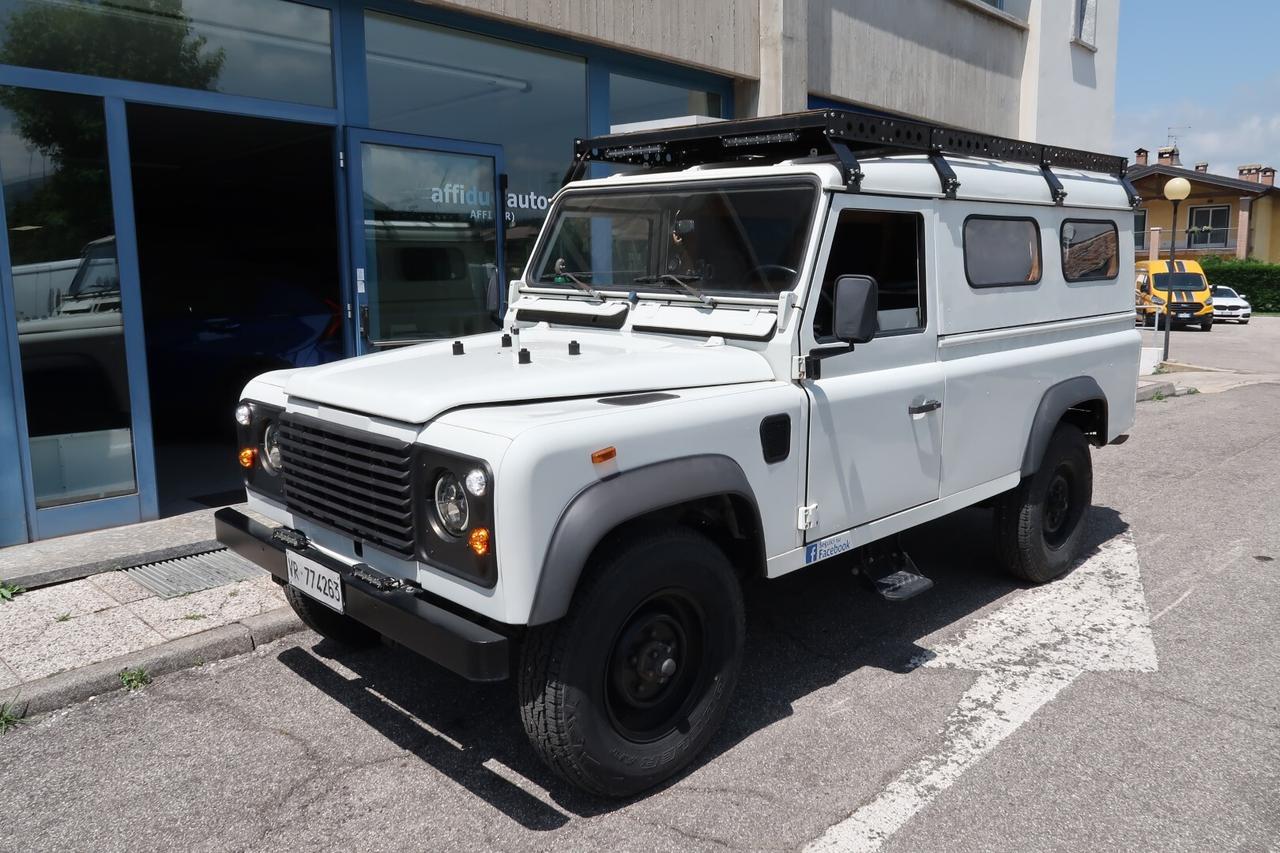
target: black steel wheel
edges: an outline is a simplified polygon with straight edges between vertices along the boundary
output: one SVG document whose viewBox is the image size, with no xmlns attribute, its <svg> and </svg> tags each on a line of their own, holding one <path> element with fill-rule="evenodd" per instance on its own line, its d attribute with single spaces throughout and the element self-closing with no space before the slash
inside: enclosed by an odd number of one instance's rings
<svg viewBox="0 0 1280 853">
<path fill-rule="evenodd" d="M 679 527 L 628 539 L 589 566 L 578 586 L 568 614 L 556 623 L 530 629 L 521 648 L 519 690 L 523 724 L 536 751 L 558 775 L 591 794 L 614 797 L 630 796 L 665 781 L 686 766 L 708 742 L 724 717 L 740 669 L 745 630 L 740 584 L 724 553 L 704 535 Z"/>
<path fill-rule="evenodd" d="M 1038 470 L 997 501 L 995 523 L 997 554 L 1005 569 L 1018 578 L 1035 583 L 1044 583 L 1063 574 L 1079 555 L 1085 532 L 1085 520 L 1092 501 L 1092 468 L 1088 442 L 1078 427 L 1064 423 L 1058 426 L 1050 440 Z"/>
<path fill-rule="evenodd" d="M 380 635 L 375 631 L 350 617 L 340 613 L 313 599 L 291 585 L 284 585 L 286 599 L 295 613 L 305 625 L 326 639 L 351 648 L 361 648 L 371 646 L 380 641 Z"/>
</svg>

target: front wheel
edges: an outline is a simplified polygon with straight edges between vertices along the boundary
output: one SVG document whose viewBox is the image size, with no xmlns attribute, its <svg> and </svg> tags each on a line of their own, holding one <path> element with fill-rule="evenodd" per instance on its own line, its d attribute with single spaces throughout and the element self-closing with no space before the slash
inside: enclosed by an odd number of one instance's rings
<svg viewBox="0 0 1280 853">
<path fill-rule="evenodd" d="M 1208 316 L 1201 321 L 1201 331 L 1209 332 L 1213 330 L 1214 320 L 1212 316 Z"/>
<path fill-rule="evenodd" d="M 995 523 L 998 556 L 1005 569 L 1014 576 L 1033 583 L 1044 583 L 1063 574 L 1079 554 L 1084 536 L 1086 518 L 1092 499 L 1092 467 L 1088 444 L 1083 433 L 1074 425 L 1063 423 L 1058 426 L 1052 436 L 1036 473 L 1024 479 L 1019 486 L 1002 496 L 997 504 Z"/>
<path fill-rule="evenodd" d="M 586 569 L 567 616 L 555 623 L 530 629 L 522 648 L 518 689 L 524 726 L 535 750 L 558 775 L 593 795 L 626 797 L 665 781 L 689 763 L 705 746 L 722 722 L 741 667 L 745 627 L 740 583 L 723 552 L 706 538 L 690 530 L 676 529 L 635 538 Z"/>
<path fill-rule="evenodd" d="M 380 635 L 372 629 L 343 614 L 337 612 L 309 597 L 294 586 L 286 584 L 284 588 L 286 600 L 299 618 L 305 625 L 323 637 L 344 646 L 354 649 L 376 645 L 380 640 Z"/>
</svg>

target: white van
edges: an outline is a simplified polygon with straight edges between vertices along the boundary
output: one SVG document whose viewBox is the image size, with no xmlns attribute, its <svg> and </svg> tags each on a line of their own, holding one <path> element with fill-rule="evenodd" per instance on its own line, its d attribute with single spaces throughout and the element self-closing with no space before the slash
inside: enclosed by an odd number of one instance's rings
<svg viewBox="0 0 1280 853">
<path fill-rule="evenodd" d="M 994 501 L 999 558 L 1017 578 L 1043 583 L 1065 572 L 1079 553 L 1091 497 L 1090 447 L 1122 441 L 1133 420 L 1140 348 L 1132 296 L 1134 194 L 1122 159 L 834 110 L 582 140 L 522 279 L 511 283 L 504 331 L 424 344 L 322 366 L 264 374 L 247 385 L 237 413 L 249 506 L 278 524 L 270 527 L 230 509 L 218 513 L 219 539 L 277 575 L 302 620 L 328 638 L 359 645 L 386 636 L 473 680 L 517 678 L 523 723 L 538 753 L 564 778 L 594 794 L 624 797 L 668 779 L 698 753 L 727 714 L 742 659 L 745 627 L 740 584 L 753 577 L 773 578 L 830 559 L 844 559 L 886 598 L 899 601 L 930 588 L 894 534 L 979 502 Z M 612 178 L 579 180 L 592 161 L 634 167 Z"/>
</svg>

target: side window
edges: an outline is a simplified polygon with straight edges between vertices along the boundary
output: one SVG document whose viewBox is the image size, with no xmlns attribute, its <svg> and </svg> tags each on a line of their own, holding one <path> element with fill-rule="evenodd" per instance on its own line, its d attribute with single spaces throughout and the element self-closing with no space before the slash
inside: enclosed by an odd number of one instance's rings
<svg viewBox="0 0 1280 853">
<path fill-rule="evenodd" d="M 878 320 L 881 333 L 915 330 L 924 327 L 923 268 L 923 218 L 920 214 L 874 211 L 844 210 L 839 217 L 822 283 L 814 325 L 814 336 L 818 341 L 832 340 L 835 282 L 840 276 L 852 274 L 872 276 L 878 284 Z"/>
<path fill-rule="evenodd" d="M 978 288 L 1037 284 L 1041 280 L 1042 268 L 1039 224 L 1034 219 L 970 216 L 965 220 L 963 236 L 966 276 L 971 287 Z"/>
<path fill-rule="evenodd" d="M 1069 282 L 1116 279 L 1119 270 L 1118 229 L 1114 221 L 1068 220 L 1063 221 L 1061 232 L 1062 266 L 1065 279 Z"/>
</svg>

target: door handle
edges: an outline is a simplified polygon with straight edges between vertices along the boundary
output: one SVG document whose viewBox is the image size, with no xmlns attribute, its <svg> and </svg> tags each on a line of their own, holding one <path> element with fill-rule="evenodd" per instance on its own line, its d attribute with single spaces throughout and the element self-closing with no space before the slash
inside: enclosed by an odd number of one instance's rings
<svg viewBox="0 0 1280 853">
<path fill-rule="evenodd" d="M 942 405 L 941 401 L 935 400 L 928 400 L 918 405 L 908 405 L 908 413 L 913 416 L 928 413 L 940 409 Z"/>
</svg>

